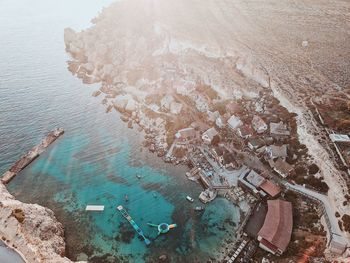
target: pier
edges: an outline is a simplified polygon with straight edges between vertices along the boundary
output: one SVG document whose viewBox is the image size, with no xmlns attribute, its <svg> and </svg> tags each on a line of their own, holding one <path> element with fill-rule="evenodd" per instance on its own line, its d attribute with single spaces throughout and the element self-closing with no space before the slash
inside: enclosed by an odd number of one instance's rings
<svg viewBox="0 0 350 263">
<path fill-rule="evenodd" d="M 123 216 L 131 225 L 138 234 L 141 238 L 142 237 L 146 245 L 150 245 L 150 243 L 151 243 L 149 239 L 145 237 L 143 231 L 141 229 L 134 221 L 124 208 L 123 206 L 119 205 L 117 208 Z"/>
<path fill-rule="evenodd" d="M 63 128 L 59 128 L 52 131 L 42 140 L 40 144 L 32 148 L 28 153 L 24 155 L 16 162 L 12 166 L 9 170 L 2 175 L 1 182 L 5 184 L 7 184 L 21 171 L 33 161 L 50 145 L 64 133 L 64 132 Z"/>
</svg>

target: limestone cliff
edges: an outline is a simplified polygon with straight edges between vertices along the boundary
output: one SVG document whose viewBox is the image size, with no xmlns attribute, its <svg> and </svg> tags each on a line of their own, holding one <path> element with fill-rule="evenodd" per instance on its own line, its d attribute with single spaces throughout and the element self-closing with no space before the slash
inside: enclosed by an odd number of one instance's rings
<svg viewBox="0 0 350 263">
<path fill-rule="evenodd" d="M 34 263 L 68 263 L 73 262 L 64 256 L 65 254 L 64 230 L 62 225 L 55 217 L 53 212 L 49 209 L 36 204 L 29 204 L 23 203 L 17 200 L 9 193 L 4 185 L 0 182 L 0 237 L 10 246 L 17 250 L 27 262 Z"/>
</svg>

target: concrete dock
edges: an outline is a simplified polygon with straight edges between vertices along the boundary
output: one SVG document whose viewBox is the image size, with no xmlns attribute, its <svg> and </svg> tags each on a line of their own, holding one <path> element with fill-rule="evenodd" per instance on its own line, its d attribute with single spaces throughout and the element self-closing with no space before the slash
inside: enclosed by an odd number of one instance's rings
<svg viewBox="0 0 350 263">
<path fill-rule="evenodd" d="M 23 156 L 16 162 L 12 165 L 10 169 L 3 174 L 1 178 L 1 182 L 5 184 L 9 183 L 14 177 L 28 165 L 33 161 L 50 145 L 64 133 L 64 132 L 63 128 L 58 128 L 53 131 L 52 131 L 42 140 L 40 144 L 32 148 L 28 153 Z"/>
</svg>

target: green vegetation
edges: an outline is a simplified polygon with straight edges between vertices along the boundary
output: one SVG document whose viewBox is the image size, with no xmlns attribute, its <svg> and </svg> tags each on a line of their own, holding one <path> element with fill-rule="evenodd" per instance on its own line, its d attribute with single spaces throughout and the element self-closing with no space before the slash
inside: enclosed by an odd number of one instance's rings
<svg viewBox="0 0 350 263">
<path fill-rule="evenodd" d="M 212 146 L 216 146 L 220 143 L 221 139 L 219 135 L 215 135 L 212 140 L 211 144 Z"/>
<path fill-rule="evenodd" d="M 344 230 L 350 233 L 350 215 L 344 214 L 342 217 L 342 225 Z"/>
<path fill-rule="evenodd" d="M 308 168 L 309 174 L 314 175 L 319 172 L 319 167 L 315 164 L 311 164 Z"/>
<path fill-rule="evenodd" d="M 328 185 L 323 181 L 322 182 L 323 177 L 319 179 L 312 175 L 306 176 L 297 175 L 295 179 L 295 181 L 296 183 L 301 185 L 304 184 L 308 185 L 318 191 L 323 193 L 327 193 L 329 189 Z"/>
</svg>

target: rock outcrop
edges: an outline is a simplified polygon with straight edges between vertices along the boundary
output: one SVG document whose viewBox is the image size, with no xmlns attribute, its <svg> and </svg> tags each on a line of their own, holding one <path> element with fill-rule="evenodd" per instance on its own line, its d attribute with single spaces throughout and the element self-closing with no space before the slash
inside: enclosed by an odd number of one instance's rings
<svg viewBox="0 0 350 263">
<path fill-rule="evenodd" d="M 36 204 L 29 204 L 23 203 L 17 200 L 9 193 L 4 185 L 0 182 L 0 235 L 3 241 L 18 251 L 28 263 L 71 263 L 72 261 L 65 257 L 64 229 L 61 223 L 57 221 L 53 212 L 49 209 Z"/>
</svg>

